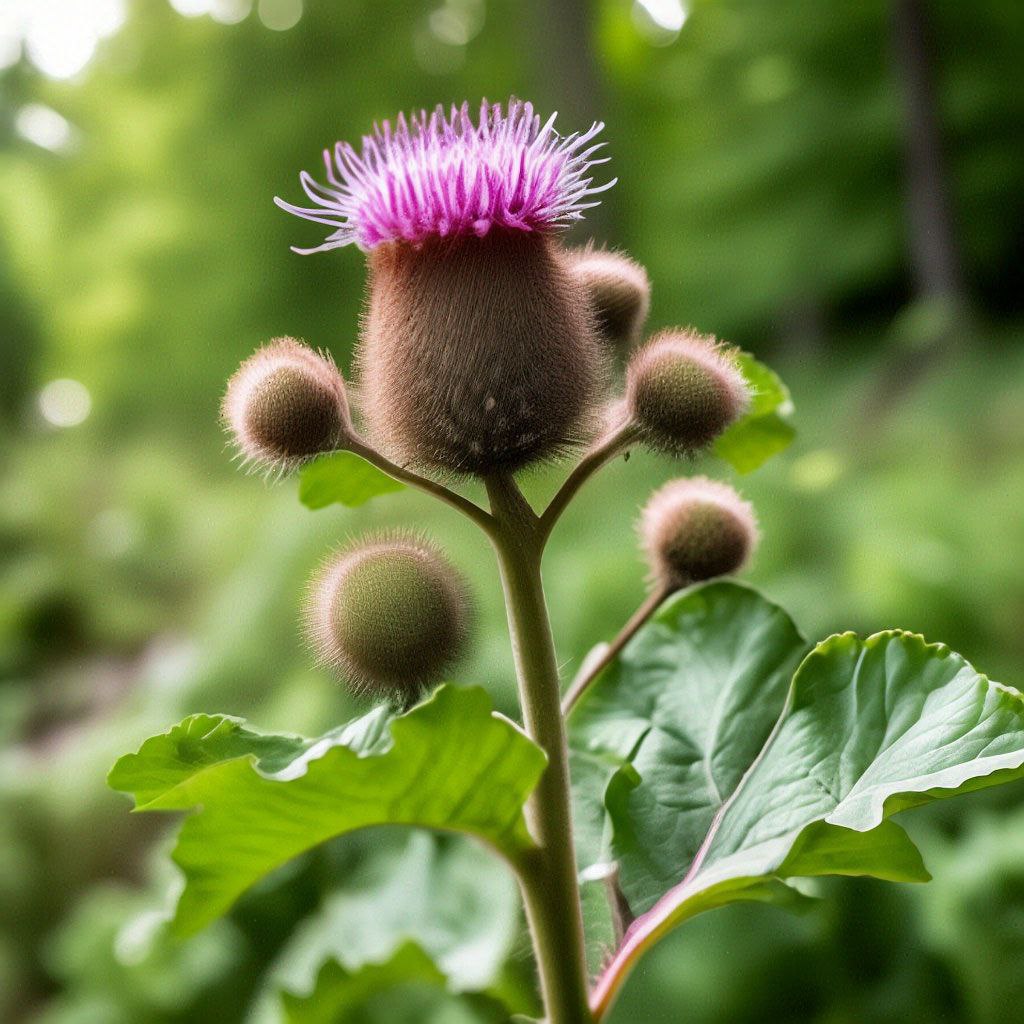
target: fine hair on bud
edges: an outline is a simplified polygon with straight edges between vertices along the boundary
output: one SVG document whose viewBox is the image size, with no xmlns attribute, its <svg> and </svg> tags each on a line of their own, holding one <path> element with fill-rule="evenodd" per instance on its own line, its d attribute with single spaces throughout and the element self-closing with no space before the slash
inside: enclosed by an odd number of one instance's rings
<svg viewBox="0 0 1024 1024">
<path fill-rule="evenodd" d="M 319 662 L 337 671 L 355 693 L 384 698 L 401 707 L 411 706 L 431 685 L 439 681 L 465 647 L 469 615 L 468 589 L 462 577 L 438 550 L 415 535 L 401 534 L 366 539 L 332 554 L 311 580 L 306 607 L 306 633 Z"/>
<path fill-rule="evenodd" d="M 634 353 L 627 367 L 626 398 L 630 413 L 645 442 L 656 449 L 676 456 L 696 452 L 707 446 L 747 410 L 750 400 L 749 388 L 735 358 L 735 352 L 714 339 L 688 330 L 672 329 L 658 333 Z"/>
<path fill-rule="evenodd" d="M 604 359 L 585 297 L 572 278 L 565 253 L 550 235 L 493 228 L 483 238 L 470 235 L 427 240 L 418 246 L 401 241 L 379 246 L 370 253 L 370 287 L 359 358 L 362 411 L 377 440 L 398 460 L 441 471 L 482 476 L 496 472 L 512 472 L 534 462 L 556 456 L 588 435 L 591 415 L 604 377 Z"/>
<path fill-rule="evenodd" d="M 753 508 L 730 485 L 704 477 L 672 480 L 653 494 L 642 511 L 639 524 L 639 532 L 654 582 L 663 588 L 675 590 L 693 583 L 737 572 L 747 564 L 758 542 L 758 529 Z"/>
<path fill-rule="evenodd" d="M 583 286 L 592 310 L 600 336 L 619 351 L 627 352 L 636 344 L 648 315 L 650 304 L 650 282 L 645 268 L 623 253 L 588 247 L 570 253 L 573 277 Z"/>
<path fill-rule="evenodd" d="M 352 428 L 343 378 L 331 359 L 293 338 L 283 337 L 273 340 L 249 357 L 229 380 L 221 411 L 223 421 L 245 461 L 269 470 L 286 470 L 319 453 L 336 449 Z"/>
</svg>

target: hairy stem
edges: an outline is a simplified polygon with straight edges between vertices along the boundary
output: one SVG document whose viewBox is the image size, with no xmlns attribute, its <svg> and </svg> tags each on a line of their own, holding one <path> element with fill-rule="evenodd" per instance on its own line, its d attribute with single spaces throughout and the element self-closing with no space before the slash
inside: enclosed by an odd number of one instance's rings
<svg viewBox="0 0 1024 1024">
<path fill-rule="evenodd" d="M 520 866 L 520 882 L 536 953 L 547 1024 L 591 1024 L 580 898 L 572 832 L 567 742 L 559 702 L 559 675 L 541 577 L 540 566 L 544 543 L 539 521 L 509 476 L 486 481 L 496 528 L 492 534 L 501 572 L 525 728 L 546 754 L 549 762 L 526 808 L 528 825 L 540 849 Z"/>
<path fill-rule="evenodd" d="M 343 448 L 356 454 L 392 478 L 434 496 L 462 513 L 475 522 L 491 537 L 495 524 L 492 516 L 473 502 L 435 481 L 420 475 L 387 459 L 384 455 L 360 438 L 352 436 L 346 439 Z"/>
<path fill-rule="evenodd" d="M 659 586 L 640 605 L 613 641 L 605 649 L 598 658 L 577 676 L 563 698 L 561 706 L 563 714 L 567 715 L 585 690 L 591 683 L 618 654 L 639 629 L 647 622 L 661 604 L 673 591 L 673 587 Z"/>
</svg>

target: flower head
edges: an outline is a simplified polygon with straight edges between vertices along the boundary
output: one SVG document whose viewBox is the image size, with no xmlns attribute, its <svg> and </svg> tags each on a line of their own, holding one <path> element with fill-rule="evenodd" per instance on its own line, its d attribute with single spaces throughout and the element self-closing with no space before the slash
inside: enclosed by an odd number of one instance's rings
<svg viewBox="0 0 1024 1024">
<path fill-rule="evenodd" d="M 275 198 L 281 208 L 300 217 L 335 228 L 320 247 L 293 250 L 306 254 L 353 244 L 367 251 L 385 243 L 402 241 L 417 245 L 431 238 L 465 235 L 485 236 L 494 227 L 527 232 L 546 232 L 582 218 L 582 211 L 598 204 L 586 199 L 613 186 L 614 181 L 595 187 L 588 171 L 602 160 L 592 158 L 603 143 L 590 144 L 604 126 L 597 122 L 587 131 L 562 138 L 554 129 L 555 114 L 542 124 L 531 103 L 511 99 L 503 112 L 502 105 L 483 102 L 475 125 L 466 102 L 445 116 L 443 108 L 397 118 L 394 127 L 387 121 L 363 138 L 360 152 L 344 141 L 324 153 L 327 184 L 318 183 L 304 170 L 300 175 L 301 186 L 315 206 L 306 209 Z"/>
<path fill-rule="evenodd" d="M 652 495 L 642 512 L 639 527 L 641 538 L 655 583 L 670 589 L 677 589 L 693 583 L 736 572 L 745 566 L 758 543 L 758 528 L 752 506 L 727 484 L 701 476 L 670 481 Z"/>
<path fill-rule="evenodd" d="M 343 378 L 332 360 L 293 338 L 283 337 L 273 340 L 246 359 L 229 381 L 222 405 L 222 419 L 239 452 L 247 462 L 272 470 L 288 469 L 321 452 L 333 450 L 352 428 Z"/>
<path fill-rule="evenodd" d="M 469 614 L 468 588 L 463 578 L 437 549 L 414 534 L 403 533 L 366 539 L 331 555 L 312 579 L 306 606 L 306 634 L 321 663 L 340 672 L 354 692 L 380 695 L 407 706 L 441 677 L 465 647 Z"/>
<path fill-rule="evenodd" d="M 702 336 L 691 330 L 670 329 L 659 333 L 635 352 L 627 367 L 626 399 L 628 407 L 646 442 L 656 449 L 676 455 L 693 453 L 707 446 L 747 410 L 751 398 L 749 388 L 736 360 L 736 352 L 708 336 Z"/>
</svg>

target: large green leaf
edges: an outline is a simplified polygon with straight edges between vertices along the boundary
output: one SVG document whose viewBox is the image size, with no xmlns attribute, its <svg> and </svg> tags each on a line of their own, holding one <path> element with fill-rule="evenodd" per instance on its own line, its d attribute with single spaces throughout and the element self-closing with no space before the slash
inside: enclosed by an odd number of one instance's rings
<svg viewBox="0 0 1024 1024">
<path fill-rule="evenodd" d="M 670 599 L 578 701 L 570 718 L 570 738 L 579 772 L 575 789 L 575 811 L 586 859 L 615 857 L 620 864 L 620 883 L 635 913 L 645 911 L 680 878 L 680 870 L 695 856 L 701 839 L 769 735 L 778 718 L 795 668 L 809 648 L 786 613 L 750 588 L 724 580 L 685 591 Z M 617 810 L 614 852 L 597 843 L 607 802 Z M 630 783 L 639 774 L 643 785 Z"/>
<path fill-rule="evenodd" d="M 509 1020 L 509 1014 L 496 1001 L 480 995 L 453 995 L 446 990 L 444 976 L 425 952 L 413 942 L 403 944 L 386 962 L 368 964 L 353 972 L 334 961 L 326 963 L 319 973 L 313 993 L 301 996 L 286 992 L 282 998 L 286 1024 L 408 1024 L 501 1024 Z"/>
<path fill-rule="evenodd" d="M 173 858 L 185 874 L 186 885 L 177 907 L 175 926 L 182 933 L 192 932 L 218 917 L 253 883 L 292 858 L 331 837 L 373 825 L 404 824 L 472 834 L 512 859 L 532 847 L 521 809 L 544 767 L 544 754 L 511 722 L 493 712 L 485 690 L 441 687 L 431 699 L 389 722 L 379 710 L 314 742 L 255 734 L 236 720 L 207 715 L 186 720 L 166 734 L 148 739 L 138 753 L 120 759 L 110 774 L 111 787 L 135 794 L 137 810 L 195 810 L 182 826 Z"/>
<path fill-rule="evenodd" d="M 790 420 L 794 408 L 788 390 L 776 373 L 747 353 L 741 352 L 738 357 L 739 366 L 753 395 L 750 407 L 745 415 L 730 427 L 716 440 L 713 449 L 718 456 L 726 460 L 740 473 L 748 473 L 758 468 L 771 457 L 787 447 L 796 435 Z"/>
<path fill-rule="evenodd" d="M 311 509 L 321 509 L 334 503 L 350 507 L 360 506 L 375 497 L 404 489 L 405 485 L 389 476 L 355 453 L 348 451 L 339 451 L 318 458 L 306 464 L 300 472 L 300 501 Z"/>
<path fill-rule="evenodd" d="M 707 823 L 707 786 L 694 779 L 688 752 L 713 706 L 693 699 L 666 703 L 679 717 L 663 719 L 661 734 L 648 751 L 646 735 L 607 786 L 606 803 L 612 825 L 611 853 L 621 859 L 628 892 L 644 909 L 675 861 L 675 882 L 634 925 L 599 983 L 595 1002 L 603 1010 L 636 957 L 668 930 L 697 913 L 736 900 L 789 898 L 785 879 L 831 874 L 859 874 L 900 881 L 928 880 L 919 852 L 890 815 L 918 804 L 1024 776 L 1024 698 L 1018 691 L 989 681 L 955 653 L 913 635 L 892 630 L 864 640 L 847 633 L 819 643 L 798 668 L 777 723 L 759 752 L 746 742 L 746 708 L 735 709 L 735 731 L 743 742 L 709 761 L 723 801 Z M 632 673 L 607 674 L 598 681 L 606 721 L 617 698 L 623 720 L 630 719 L 645 672 L 664 676 L 664 654 L 643 631 L 628 649 Z M 711 590 L 707 614 L 725 617 L 731 602 L 736 622 L 749 615 L 750 591 L 722 582 L 682 596 L 680 606 Z M 679 620 L 680 628 L 701 630 L 699 617 Z M 674 682 L 685 694 L 692 692 L 684 670 Z M 766 682 L 777 699 L 779 685 Z"/>
</svg>

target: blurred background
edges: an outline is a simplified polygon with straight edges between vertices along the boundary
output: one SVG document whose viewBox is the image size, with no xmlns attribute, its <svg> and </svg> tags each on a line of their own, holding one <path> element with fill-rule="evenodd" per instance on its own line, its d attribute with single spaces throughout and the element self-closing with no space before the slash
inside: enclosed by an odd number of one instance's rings
<svg viewBox="0 0 1024 1024">
<path fill-rule="evenodd" d="M 113 759 L 191 711 L 234 712 L 267 729 L 318 732 L 359 711 L 307 659 L 296 624 L 304 579 L 328 546 L 365 529 L 414 521 L 439 539 L 474 579 L 480 607 L 477 643 L 458 680 L 486 684 L 503 710 L 514 712 L 514 692 L 497 581 L 486 548 L 455 515 L 408 491 L 357 510 L 303 510 L 293 480 L 273 486 L 232 469 L 216 419 L 223 383 L 242 358 L 273 335 L 298 335 L 349 365 L 364 285 L 363 258 L 353 249 L 302 259 L 287 246 L 318 244 L 321 230 L 277 211 L 271 196 L 299 197 L 297 171 L 318 166 L 320 149 L 402 109 L 515 93 L 559 114 L 563 132 L 603 119 L 618 184 L 571 238 L 621 246 L 648 267 L 654 287 L 651 327 L 689 323 L 738 343 L 772 364 L 790 385 L 796 406 L 797 443 L 738 485 L 756 503 L 766 536 L 751 579 L 788 608 L 809 636 L 903 626 L 945 641 L 1000 681 L 1024 684 L 1024 145 L 1024 8 L 1013 0 L 327 0 L 0 0 L 0 1021 L 78 1024 L 276 1021 L 275 987 L 307 987 L 325 948 L 351 960 L 385 956 L 406 932 L 441 947 L 476 941 L 465 984 L 489 986 L 529 1011 L 529 967 L 507 882 L 469 849 L 455 850 L 471 880 L 450 889 L 462 922 L 443 935 L 416 920 L 399 866 L 438 861 L 440 841 L 365 834 L 326 847 L 271 879 L 219 924 L 184 944 L 167 940 L 160 925 L 175 880 L 166 860 L 171 822 L 136 818 L 103 781 Z M 614 1015 L 614 1022 L 1014 1022 L 1024 1006 L 1024 786 L 1018 783 L 907 818 L 936 880 L 920 889 L 844 879 L 816 913 L 797 919 L 768 908 L 736 907 L 687 924 L 642 964 Z M 570 674 L 590 645 L 613 634 L 644 593 L 631 522 L 649 491 L 680 468 L 641 452 L 593 482 L 559 528 L 546 568 L 560 655 Z M 526 485 L 537 499 L 551 493 L 565 467 L 532 475 Z M 440 1003 L 408 1020 L 470 1020 Z"/>
</svg>

